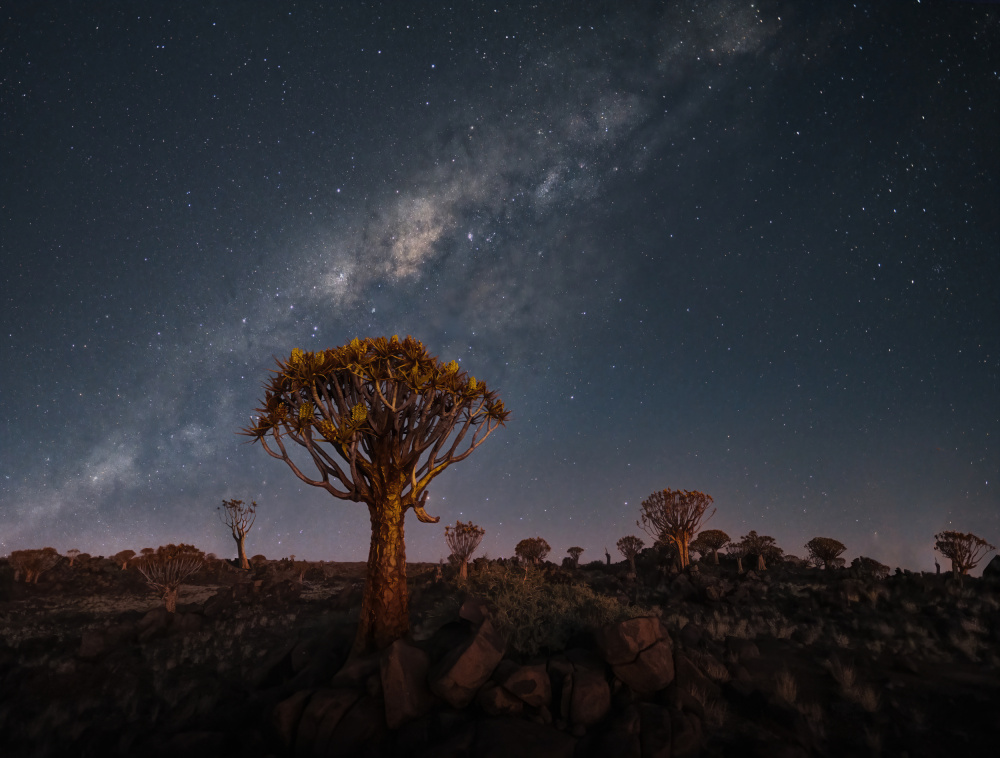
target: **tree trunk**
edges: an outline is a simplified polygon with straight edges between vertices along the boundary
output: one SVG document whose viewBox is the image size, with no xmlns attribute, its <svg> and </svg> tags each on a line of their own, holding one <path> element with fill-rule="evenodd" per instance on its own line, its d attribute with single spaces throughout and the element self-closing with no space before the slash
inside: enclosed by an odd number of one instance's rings
<svg viewBox="0 0 1000 758">
<path fill-rule="evenodd" d="M 460 564 L 459 575 L 459 579 L 464 582 L 468 577 L 467 562 L 466 560 L 462 560 Z"/>
<path fill-rule="evenodd" d="M 352 657 L 383 649 L 409 632 L 408 591 L 406 577 L 403 512 L 399 494 L 382 499 L 380 503 L 369 507 L 372 530 L 366 580 L 357 632 L 352 651 Z"/>
<path fill-rule="evenodd" d="M 718 549 L 713 549 L 713 560 L 715 565 L 719 565 Z"/>
<path fill-rule="evenodd" d="M 761 571 L 766 570 L 766 567 L 764 557 L 761 553 L 758 556 L 758 570 Z"/>
<path fill-rule="evenodd" d="M 165 607 L 168 613 L 175 613 L 176 611 L 177 602 L 179 587 L 165 587 L 164 589 L 163 596 Z"/>
<path fill-rule="evenodd" d="M 240 533 L 234 536 L 234 540 L 236 541 L 238 549 L 238 555 L 241 569 L 249 569 L 250 565 L 245 551 L 245 533 Z"/>
<path fill-rule="evenodd" d="M 742 556 L 737 555 L 736 557 L 738 566 L 738 573 L 740 574 L 744 573 L 744 570 L 742 560 Z"/>
</svg>

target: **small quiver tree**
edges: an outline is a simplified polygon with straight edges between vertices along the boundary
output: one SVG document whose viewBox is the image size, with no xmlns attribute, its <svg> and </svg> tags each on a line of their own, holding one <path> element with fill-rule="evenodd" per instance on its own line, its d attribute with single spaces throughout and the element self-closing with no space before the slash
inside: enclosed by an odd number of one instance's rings
<svg viewBox="0 0 1000 758">
<path fill-rule="evenodd" d="M 872 558 L 861 556 L 852 560 L 851 567 L 851 571 L 858 579 L 867 580 L 882 580 L 889 576 L 890 571 L 890 567 Z"/>
<path fill-rule="evenodd" d="M 629 569 L 631 574 L 636 575 L 635 559 L 644 546 L 643 539 L 633 535 L 628 535 L 619 539 L 616 544 L 618 551 L 625 557 L 629 564 Z"/>
<path fill-rule="evenodd" d="M 459 368 L 457 361 L 445 364 L 429 354 L 422 343 L 409 337 L 402 341 L 395 337 L 355 340 L 347 345 L 315 353 L 294 349 L 287 360 L 278 360 L 254 425 L 243 430 L 271 456 L 285 462 L 302 482 L 324 489 L 336 499 L 364 503 L 369 511 L 372 532 L 359 623 L 352 652 L 354 656 L 386 647 L 409 631 L 409 612 L 404 539 L 404 516 L 411 508 L 422 523 L 439 522 L 425 511 L 429 484 L 449 466 L 465 459 L 509 417 L 496 393 Z M 290 451 L 300 447 L 305 453 L 297 460 Z"/>
<path fill-rule="evenodd" d="M 25 583 L 37 583 L 40 575 L 57 565 L 61 557 L 55 548 L 48 547 L 44 548 L 14 551 L 9 555 L 9 562 L 23 579 Z"/>
<path fill-rule="evenodd" d="M 201 569 L 204 563 L 204 553 L 193 546 L 183 544 L 177 545 L 170 544 L 158 548 L 150 553 L 145 553 L 133 561 L 133 565 L 145 578 L 148 585 L 162 596 L 166 610 L 170 613 L 176 612 L 177 598 L 180 587 L 187 578 Z"/>
<path fill-rule="evenodd" d="M 954 531 L 945 531 L 935 535 L 935 549 L 951 561 L 953 575 L 967 575 L 971 569 L 975 568 L 984 556 L 992 551 L 996 550 L 996 547 L 977 536 L 970 533 L 961 533 Z"/>
<path fill-rule="evenodd" d="M 112 556 L 112 559 L 116 564 L 120 565 L 123 571 L 127 569 L 129 561 L 136 555 L 135 550 L 127 549 L 119 552 Z"/>
<path fill-rule="evenodd" d="M 69 564 L 72 568 L 77 558 L 81 555 L 81 550 L 74 548 L 67 551 L 66 556 L 69 560 Z"/>
<path fill-rule="evenodd" d="M 551 548 L 547 541 L 540 537 L 522 539 L 515 547 L 515 555 L 521 560 L 526 563 L 537 564 L 543 561 L 550 551 Z"/>
<path fill-rule="evenodd" d="M 697 536 L 696 541 L 706 550 L 702 554 L 712 553 L 713 561 L 717 566 L 719 562 L 718 555 L 718 550 L 722 548 L 730 541 L 730 536 L 721 530 L 714 529 L 701 531 Z"/>
<path fill-rule="evenodd" d="M 245 550 L 245 541 L 247 532 L 251 529 L 255 520 L 257 506 L 254 500 L 250 504 L 246 504 L 241 500 L 231 499 L 222 501 L 222 505 L 217 508 L 220 519 L 230 530 L 238 549 L 238 557 L 241 569 L 249 569 L 250 565 Z"/>
<path fill-rule="evenodd" d="M 824 570 L 829 570 L 835 567 L 837 558 L 846 550 L 846 546 L 837 540 L 831 538 L 817 537 L 810 540 L 805 546 L 809 552 L 810 557 L 816 562 L 822 563 Z"/>
<path fill-rule="evenodd" d="M 738 574 L 744 574 L 743 560 L 748 554 L 748 547 L 744 541 L 738 542 L 730 542 L 726 547 L 727 554 L 735 558 L 737 562 Z"/>
<path fill-rule="evenodd" d="M 579 564 L 580 557 L 585 550 L 581 547 L 574 546 L 569 548 L 567 552 L 572 562 L 572 568 L 578 568 Z"/>
<path fill-rule="evenodd" d="M 466 523 L 457 520 L 455 527 L 445 526 L 445 538 L 454 560 L 458 564 L 459 578 L 463 581 L 467 579 L 468 575 L 467 563 L 479 545 L 485 533 L 484 529 L 474 524 L 470 521 Z"/>
<path fill-rule="evenodd" d="M 702 524 L 714 515 L 715 509 L 707 513 L 713 501 L 712 497 L 697 491 L 690 491 L 665 489 L 653 493 L 642 502 L 641 522 L 636 522 L 660 544 L 671 544 L 676 548 L 680 570 L 689 566 L 689 543 Z"/>
<path fill-rule="evenodd" d="M 766 570 L 768 561 L 773 562 L 779 560 L 783 554 L 783 550 L 776 545 L 776 540 L 772 537 L 764 535 L 758 535 L 753 529 L 741 539 L 746 548 L 746 555 L 757 555 L 757 570 L 760 571 Z"/>
</svg>

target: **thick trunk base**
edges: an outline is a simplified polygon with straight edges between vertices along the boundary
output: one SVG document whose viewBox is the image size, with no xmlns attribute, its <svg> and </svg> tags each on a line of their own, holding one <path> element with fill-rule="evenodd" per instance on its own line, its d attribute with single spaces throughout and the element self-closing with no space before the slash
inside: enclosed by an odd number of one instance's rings
<svg viewBox="0 0 1000 758">
<path fill-rule="evenodd" d="M 404 514 L 397 500 L 375 507 L 370 507 L 372 532 L 366 580 L 357 632 L 352 650 L 352 657 L 362 655 L 383 649 L 409 632 L 409 615 L 403 523 Z"/>
</svg>

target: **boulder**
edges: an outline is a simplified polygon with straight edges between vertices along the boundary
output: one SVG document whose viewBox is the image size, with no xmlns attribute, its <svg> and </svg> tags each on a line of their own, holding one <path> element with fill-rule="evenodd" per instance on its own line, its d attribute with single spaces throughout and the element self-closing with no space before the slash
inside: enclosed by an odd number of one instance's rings
<svg viewBox="0 0 1000 758">
<path fill-rule="evenodd" d="M 294 747 L 294 755 L 323 755 L 325 748 L 339 723 L 359 698 L 360 694 L 354 690 L 340 689 L 327 689 L 316 691 L 305 706 L 295 732 Z M 295 704 L 290 702 L 289 710 Z"/>
<path fill-rule="evenodd" d="M 609 685 L 602 673 L 582 666 L 575 666 L 571 686 L 571 693 L 569 701 L 569 716 L 571 723 L 575 725 L 590 726 L 596 724 L 605 718 L 611 706 L 611 694 Z"/>
<path fill-rule="evenodd" d="M 479 692 L 476 698 L 477 702 L 484 712 L 491 716 L 498 716 L 505 715 L 516 716 L 523 711 L 524 703 L 517 697 L 498 684 L 488 682 Z"/>
<path fill-rule="evenodd" d="M 1000 580 L 1000 554 L 996 554 L 984 568 L 982 577 L 988 579 Z"/>
<path fill-rule="evenodd" d="M 505 646 L 503 639 L 494 628 L 491 621 L 487 619 L 482 624 L 468 643 L 453 650 L 442 658 L 435 666 L 429 678 L 431 691 L 456 708 L 463 708 L 471 703 L 480 687 L 487 681 L 503 657 Z"/>
<path fill-rule="evenodd" d="M 380 675 L 385 707 L 385 718 L 389 729 L 397 729 L 405 723 L 427 713 L 433 705 L 434 699 L 426 684 L 430 662 L 427 653 L 400 638 L 380 653 Z"/>
<path fill-rule="evenodd" d="M 670 758 L 672 743 L 672 723 L 669 712 L 665 709 L 653 703 L 640 703 L 637 707 L 640 720 L 640 727 L 639 742 L 643 758 Z"/>
<path fill-rule="evenodd" d="M 649 648 L 668 636 L 658 617 L 639 617 L 602 627 L 595 634 L 597 644 L 607 663 L 614 665 L 633 662 L 641 651 Z"/>
<path fill-rule="evenodd" d="M 300 720 L 307 704 L 314 690 L 301 690 L 277 705 L 272 712 L 271 723 L 285 745 L 292 745 L 297 731 Z"/>
<path fill-rule="evenodd" d="M 549 675 L 544 664 L 540 664 L 520 666 L 510 661 L 503 661 L 498 667 L 493 678 L 510 693 L 515 695 L 528 705 L 535 707 L 549 706 L 552 698 L 552 689 Z"/>
<path fill-rule="evenodd" d="M 475 743 L 470 754 L 480 758 L 509 758 L 513 756 L 520 758 L 573 758 L 577 741 L 572 737 L 551 727 L 524 720 L 506 717 L 484 719 L 478 723 Z"/>
<path fill-rule="evenodd" d="M 83 632 L 80 646 L 77 652 L 78 657 L 85 660 L 92 660 L 97 658 L 104 654 L 109 648 L 109 642 L 108 635 L 102 630 L 91 629 Z"/>
<path fill-rule="evenodd" d="M 640 653 L 633 662 L 612 666 L 616 676 L 638 694 L 645 696 L 653 694 L 670 684 L 674 678 L 674 666 L 672 645 L 668 638 L 660 641 Z"/>
</svg>

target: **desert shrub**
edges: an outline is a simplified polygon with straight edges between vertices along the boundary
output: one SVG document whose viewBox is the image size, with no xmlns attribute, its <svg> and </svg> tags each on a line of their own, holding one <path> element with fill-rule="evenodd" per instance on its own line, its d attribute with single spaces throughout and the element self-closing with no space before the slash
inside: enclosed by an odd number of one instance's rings
<svg viewBox="0 0 1000 758">
<path fill-rule="evenodd" d="M 775 696 L 780 700 L 786 703 L 790 704 L 794 703 L 797 695 L 797 683 L 794 675 L 786 669 L 783 669 L 775 675 Z"/>
<path fill-rule="evenodd" d="M 543 573 L 531 566 L 513 567 L 493 564 L 470 577 L 470 588 L 473 593 L 486 599 L 493 608 L 493 623 L 506 640 L 511 651 L 524 656 L 533 656 L 545 651 L 561 651 L 575 634 L 606 624 L 639 616 L 654 615 L 654 611 L 638 606 L 623 607 L 616 599 L 598 594 L 585 584 L 567 583 L 554 584 L 546 582 Z"/>
</svg>

